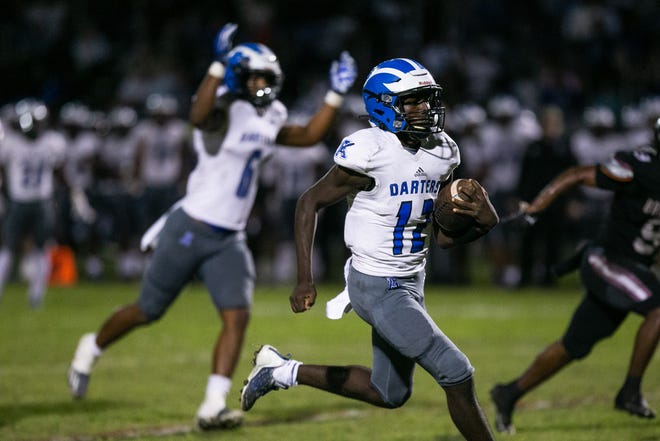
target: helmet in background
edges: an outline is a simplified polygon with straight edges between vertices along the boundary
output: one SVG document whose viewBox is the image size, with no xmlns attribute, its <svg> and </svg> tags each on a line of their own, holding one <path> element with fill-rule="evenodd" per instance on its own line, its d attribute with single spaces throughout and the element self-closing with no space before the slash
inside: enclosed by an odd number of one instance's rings
<svg viewBox="0 0 660 441">
<path fill-rule="evenodd" d="M 179 109 L 179 104 L 177 98 L 173 95 L 165 93 L 151 93 L 146 99 L 145 106 L 147 114 L 151 116 L 175 116 Z"/>
<path fill-rule="evenodd" d="M 91 123 L 91 110 L 85 105 L 79 102 L 71 101 L 73 102 L 68 102 L 62 105 L 59 112 L 59 120 L 60 124 L 66 127 L 73 127 L 78 129 L 89 128 Z"/>
<path fill-rule="evenodd" d="M 491 118 L 504 122 L 508 122 L 519 116 L 522 110 L 521 105 L 517 97 L 509 94 L 502 94 L 492 97 L 488 102 L 487 107 L 488 113 Z"/>
<path fill-rule="evenodd" d="M 249 101 L 257 106 L 263 106 L 272 102 L 278 95 L 281 89 L 283 81 L 283 74 L 277 56 L 265 45 L 258 43 L 244 43 L 235 47 L 228 53 L 226 71 L 224 81 L 230 92 Z M 248 91 L 246 84 L 249 76 L 255 74 L 265 77 L 267 86 L 257 91 L 253 94 Z"/>
<path fill-rule="evenodd" d="M 108 128 L 112 132 L 123 136 L 128 133 L 131 129 L 137 125 L 138 121 L 138 115 L 136 110 L 129 106 L 125 105 L 117 105 L 111 109 L 107 117 Z"/>
<path fill-rule="evenodd" d="M 14 107 L 15 115 L 14 126 L 26 135 L 33 137 L 37 136 L 38 131 L 44 128 L 48 121 L 49 113 L 47 106 L 43 101 L 32 98 L 26 98 L 17 102 Z"/>
<path fill-rule="evenodd" d="M 586 108 L 583 113 L 583 119 L 584 123 L 588 128 L 597 129 L 611 129 L 615 128 L 616 122 L 616 116 L 613 110 L 604 105 L 594 105 Z"/>
</svg>

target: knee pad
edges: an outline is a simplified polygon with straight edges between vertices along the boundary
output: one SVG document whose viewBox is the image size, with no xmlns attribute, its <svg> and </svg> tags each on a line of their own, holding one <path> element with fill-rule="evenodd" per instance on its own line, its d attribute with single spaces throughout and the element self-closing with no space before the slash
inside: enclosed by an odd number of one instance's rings
<svg viewBox="0 0 660 441">
<path fill-rule="evenodd" d="M 160 309 L 162 310 L 154 311 L 143 311 L 144 314 L 146 319 L 146 323 L 144 324 L 150 324 L 157 321 L 164 315 L 165 311 L 165 309 Z"/>
<path fill-rule="evenodd" d="M 581 359 L 585 357 L 589 354 L 596 343 L 612 335 L 617 328 L 619 324 L 604 322 L 595 322 L 585 323 L 581 321 L 574 320 L 562 338 L 561 341 L 571 359 Z"/>
<path fill-rule="evenodd" d="M 380 395 L 387 407 L 391 409 L 398 408 L 405 404 L 411 396 L 412 392 L 411 388 L 408 388 L 404 390 L 395 390 L 389 391 L 385 393 L 379 390 Z"/>
<path fill-rule="evenodd" d="M 610 336 L 616 331 L 627 315 L 626 311 L 618 310 L 587 294 L 574 313 L 568 327 L 561 340 L 569 356 L 573 359 L 580 359 L 586 357 L 596 343 Z"/>
<path fill-rule="evenodd" d="M 454 385 L 463 382 L 472 376 L 474 369 L 466 355 L 459 350 L 454 344 L 449 344 L 437 338 L 424 354 L 418 360 L 419 364 L 432 375 L 437 382 L 442 386 Z"/>
<path fill-rule="evenodd" d="M 586 357 L 591 351 L 597 340 L 578 339 L 574 335 L 566 334 L 561 341 L 565 348 L 567 353 L 572 360 L 578 360 Z"/>
<path fill-rule="evenodd" d="M 177 297 L 180 291 L 176 291 L 162 286 L 150 275 L 148 270 L 143 279 L 143 285 L 136 303 L 143 313 L 148 323 L 156 321 L 162 317 Z"/>
<path fill-rule="evenodd" d="M 165 305 L 154 303 L 149 304 L 142 301 L 140 298 L 137 304 L 146 319 L 146 324 L 152 323 L 158 320 L 163 316 L 167 309 L 167 305 Z"/>
</svg>

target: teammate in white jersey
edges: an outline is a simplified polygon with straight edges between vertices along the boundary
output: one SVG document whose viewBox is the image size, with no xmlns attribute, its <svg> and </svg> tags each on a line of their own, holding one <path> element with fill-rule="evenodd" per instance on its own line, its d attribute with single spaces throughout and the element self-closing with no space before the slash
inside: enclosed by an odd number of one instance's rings
<svg viewBox="0 0 660 441">
<path fill-rule="evenodd" d="M 109 317 L 97 334 L 85 334 L 79 343 L 68 376 L 70 387 L 74 397 L 81 398 L 85 394 L 93 363 L 105 348 L 136 327 L 153 322 L 162 316 L 187 283 L 196 275 L 205 283 L 223 324 L 212 356 L 212 373 L 209 377 L 204 401 L 197 411 L 196 420 L 200 429 L 229 428 L 242 424 L 243 412 L 227 409 L 226 402 L 236 364 L 239 358 L 250 313 L 255 277 L 253 258 L 247 246 L 244 229 L 255 198 L 260 166 L 273 152 L 275 144 L 294 146 L 310 146 L 319 142 L 328 129 L 343 97 L 354 81 L 356 74 L 355 63 L 347 52 L 331 65 L 330 76 L 332 89 L 326 96 L 324 106 L 303 126 L 286 125 L 287 115 L 286 107 L 276 98 L 283 81 L 278 59 L 270 49 L 260 43 L 246 43 L 229 50 L 237 25 L 227 24 L 220 31 L 216 40 L 216 49 L 219 60 L 212 63 L 198 88 L 191 107 L 190 120 L 195 127 L 193 139 L 198 161 L 188 180 L 187 191 L 180 205 L 172 211 L 160 232 L 151 262 L 144 275 L 141 293 L 136 303 L 124 307 Z"/>
<path fill-rule="evenodd" d="M 67 148 L 67 154 L 64 170 L 67 180 L 89 198 L 94 180 L 93 167 L 93 162 L 101 143 L 101 139 L 92 129 L 92 111 L 82 103 L 73 101 L 64 104 L 60 109 L 59 118 L 60 130 L 66 140 Z M 88 259 L 90 240 L 95 225 L 96 211 L 92 217 L 85 220 L 70 216 L 70 208 L 66 201 L 61 201 L 60 213 L 62 226 L 60 233 L 66 241 L 74 244 L 78 257 L 84 260 Z"/>
<path fill-rule="evenodd" d="M 78 216 L 85 218 L 93 212 L 83 192 L 78 188 L 73 186 L 65 177 L 63 168 L 66 156 L 66 141 L 62 134 L 45 128 L 48 110 L 43 102 L 33 99 L 25 99 L 16 103 L 12 120 L 15 130 L 11 130 L 0 144 L 0 163 L 2 167 L 3 180 L 9 200 L 9 209 L 2 228 L 3 244 L 0 250 L 0 297 L 11 272 L 15 256 L 26 238 L 31 239 L 33 247 L 33 267 L 29 274 L 28 298 L 31 306 L 35 308 L 41 306 L 45 295 L 50 269 L 49 261 L 46 251 L 47 241 L 53 237 L 53 201 L 56 179 L 71 190 L 72 206 Z"/>
<path fill-rule="evenodd" d="M 492 440 L 493 436 L 486 418 L 477 401 L 472 380 L 473 368 L 467 358 L 432 320 L 424 306 L 425 261 L 432 237 L 444 248 L 474 240 L 489 231 L 499 220 L 484 191 L 475 196 L 475 201 L 465 204 L 463 212 L 475 219 L 475 226 L 458 237 L 448 237 L 431 222 L 435 198 L 442 183 L 449 180 L 460 159 L 456 144 L 444 131 L 444 110 L 440 101 L 441 89 L 427 70 L 417 62 L 409 59 L 398 58 L 383 62 L 372 70 L 363 86 L 363 97 L 373 128 L 360 130 L 342 140 L 334 156 L 335 164 L 328 173 L 302 195 L 297 206 L 295 228 L 298 276 L 290 301 L 293 312 L 304 312 L 313 306 L 317 295 L 311 268 L 311 254 L 318 210 L 346 198 L 350 201 L 345 221 L 345 241 L 352 254 L 347 267 L 347 289 L 351 308 L 372 327 L 373 367 L 308 365 L 283 356 L 272 346 L 265 345 L 256 353 L 255 365 L 241 394 L 243 410 L 249 410 L 258 398 L 271 391 L 302 384 L 386 408 L 395 408 L 404 404 L 411 395 L 414 366 L 418 364 L 430 373 L 445 391 L 452 420 L 467 440 Z"/>
<path fill-rule="evenodd" d="M 189 146 L 190 131 L 188 122 L 177 116 L 178 110 L 178 101 L 172 94 L 150 94 L 146 101 L 147 118 L 138 123 L 135 129 L 135 135 L 137 141 L 134 170 L 134 179 L 139 188 L 137 188 L 142 231 L 150 225 L 174 203 L 182 196 L 187 171 L 186 166 L 190 161 L 188 157 L 192 156 Z"/>
</svg>

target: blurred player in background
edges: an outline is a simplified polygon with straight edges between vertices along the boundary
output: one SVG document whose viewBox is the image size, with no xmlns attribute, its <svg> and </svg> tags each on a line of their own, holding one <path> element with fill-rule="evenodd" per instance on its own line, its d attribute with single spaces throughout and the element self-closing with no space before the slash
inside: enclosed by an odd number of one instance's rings
<svg viewBox="0 0 660 441">
<path fill-rule="evenodd" d="M 480 129 L 482 143 L 482 163 L 485 167 L 483 174 L 483 185 L 488 189 L 490 197 L 496 210 L 504 213 L 512 211 L 517 206 L 516 188 L 526 146 L 541 137 L 541 129 L 535 114 L 522 106 L 517 97 L 507 94 L 496 96 L 490 99 L 487 106 L 489 119 Z M 484 240 L 493 268 L 493 282 L 503 287 L 514 287 L 520 282 L 520 275 L 517 256 L 519 236 L 511 224 L 503 223 Z"/>
<path fill-rule="evenodd" d="M 556 175 L 575 164 L 575 159 L 571 153 L 565 128 L 564 113 L 558 106 L 545 106 L 540 113 L 539 119 L 542 130 L 542 137 L 528 145 L 524 153 L 517 188 L 517 193 L 521 200 L 530 200 Z M 566 233 L 569 222 L 566 213 L 567 199 L 563 198 L 547 210 L 544 216 L 533 225 L 523 231 L 520 238 L 519 266 L 521 271 L 519 286 L 538 285 L 548 287 L 556 282 L 551 268 L 557 263 L 564 247 L 569 241 Z"/>
<path fill-rule="evenodd" d="M 49 110 L 43 102 L 33 99 L 25 99 L 16 103 L 10 118 L 12 129 L 0 144 L 0 164 L 2 165 L 3 181 L 9 202 L 8 211 L 3 223 L 2 234 L 3 245 L 0 251 L 0 296 L 11 274 L 16 254 L 20 253 L 25 257 L 24 252 L 32 248 L 32 262 L 31 269 L 28 273 L 28 297 L 30 305 L 34 308 L 40 307 L 43 303 L 50 271 L 50 265 L 46 247 L 53 238 L 54 214 L 53 200 L 55 187 L 59 181 L 70 190 L 71 202 L 76 214 L 87 221 L 91 221 L 95 215 L 81 189 L 70 185 L 64 174 L 64 167 L 66 155 L 66 142 L 62 134 L 48 128 Z"/>
<path fill-rule="evenodd" d="M 253 257 L 246 244 L 245 226 L 255 198 L 260 167 L 273 153 L 276 144 L 302 147 L 316 144 L 327 131 L 342 100 L 356 77 L 355 63 L 348 53 L 342 53 L 340 60 L 333 63 L 330 73 L 331 87 L 320 110 L 303 126 L 285 125 L 288 110 L 277 98 L 283 78 L 278 58 L 267 46 L 257 43 L 245 43 L 230 49 L 237 25 L 229 23 L 218 32 L 215 45 L 216 60 L 211 64 L 194 97 L 189 118 L 194 126 L 193 144 L 198 157 L 197 164 L 188 179 L 187 192 L 178 208 L 173 209 L 157 238 L 153 257 L 143 277 L 142 290 L 136 303 L 128 305 L 111 315 L 96 334 L 85 334 L 80 341 L 67 377 L 73 396 L 81 399 L 85 394 L 94 362 L 107 347 L 138 326 L 154 322 L 161 317 L 178 296 L 182 289 L 195 275 L 206 285 L 223 325 L 215 346 L 205 399 L 197 411 L 196 422 L 201 429 L 230 428 L 242 424 L 243 412 L 227 409 L 226 402 L 250 315 L 255 277 Z"/>
<path fill-rule="evenodd" d="M 325 143 L 321 142 L 302 151 L 294 147 L 281 147 L 265 167 L 262 175 L 273 189 L 266 202 L 268 211 L 266 217 L 276 222 L 279 235 L 275 236 L 270 231 L 267 235 L 274 236 L 275 242 L 272 263 L 272 281 L 276 283 L 290 283 L 295 276 L 295 253 L 293 231 L 294 233 L 295 209 L 298 197 L 320 177 L 324 174 L 332 160 L 331 155 Z M 325 267 L 325 262 L 318 251 L 315 255 L 316 268 L 315 274 L 321 273 L 321 269 Z M 294 115 L 289 121 L 296 123 L 307 121 L 306 117 Z"/>
<path fill-rule="evenodd" d="M 587 166 L 606 162 L 616 151 L 621 150 L 626 143 L 616 129 L 616 117 L 614 113 L 608 106 L 602 105 L 588 106 L 583 112 L 582 117 L 583 125 L 570 135 L 570 147 L 577 164 L 581 166 Z M 588 186 L 581 186 L 576 189 L 580 197 L 572 199 L 570 209 L 577 220 L 577 238 L 584 241 L 592 239 L 598 231 L 607 214 L 606 210 L 613 196 L 612 192 L 600 188 Z"/>
<path fill-rule="evenodd" d="M 110 110 L 101 126 L 104 131 L 100 138 L 101 142 L 93 163 L 94 182 L 93 187 L 93 203 L 99 214 L 95 229 L 97 242 L 95 246 L 99 255 L 108 244 L 116 244 L 118 249 L 115 268 L 118 277 L 123 280 L 130 280 L 139 276 L 141 269 L 141 259 L 138 248 L 138 241 L 140 230 L 134 195 L 131 191 L 133 187 L 133 173 L 137 141 L 135 129 L 139 119 L 136 110 L 127 105 L 117 105 Z M 102 268 L 97 276 L 105 272 Z"/>
<path fill-rule="evenodd" d="M 373 367 L 308 365 L 284 356 L 271 346 L 265 345 L 256 353 L 255 365 L 241 394 L 242 408 L 248 411 L 258 398 L 271 391 L 302 384 L 386 408 L 401 407 L 411 396 L 414 367 L 418 364 L 431 374 L 445 391 L 451 418 L 463 436 L 469 440 L 494 440 L 474 391 L 473 368 L 468 359 L 440 329 L 426 311 L 424 304 L 425 263 L 432 236 L 443 247 L 447 248 L 476 239 L 491 229 L 499 220 L 482 189 L 475 193 L 473 202 L 462 202 L 461 211 L 475 219 L 474 226 L 454 237 L 447 236 L 431 222 L 435 199 L 442 182 L 449 180 L 460 161 L 457 145 L 444 131 L 444 111 L 440 99 L 441 88 L 426 69 L 413 59 L 397 58 L 380 63 L 370 73 L 363 88 L 363 97 L 372 127 L 358 131 L 343 140 L 334 155 L 335 166 L 300 197 L 296 210 L 295 235 L 298 274 L 297 283 L 290 298 L 291 306 L 295 313 L 307 311 L 314 305 L 317 296 L 312 268 L 312 252 L 318 211 L 345 198 L 349 198 L 349 209 L 345 221 L 345 241 L 352 254 L 347 266 L 347 296 L 339 307 L 340 314 L 350 305 L 372 329 Z"/>
<path fill-rule="evenodd" d="M 655 414 L 641 394 L 641 381 L 656 348 L 660 334 L 660 282 L 651 269 L 660 247 L 660 118 L 655 123 L 653 144 L 631 152 L 619 151 L 608 161 L 595 166 L 579 166 L 568 169 L 550 182 L 529 205 L 523 203 L 523 213 L 530 215 L 540 214 L 561 194 L 577 184 L 608 190 L 613 193 L 609 214 L 599 235 L 584 251 L 580 271 L 586 293 L 576 310 L 563 337 L 542 351 L 521 376 L 509 383 L 496 385 L 490 392 L 496 407 L 496 426 L 499 431 L 513 432 L 512 419 L 515 403 L 525 394 L 544 382 L 571 362 L 586 357 L 596 343 L 612 335 L 631 311 L 644 317 L 638 329 L 625 381 L 615 398 L 615 408 L 643 418 L 654 418 Z"/>
<path fill-rule="evenodd" d="M 138 198 L 141 223 L 141 231 L 146 230 L 150 225 L 182 196 L 185 179 L 187 172 L 185 166 L 190 163 L 189 126 L 187 122 L 177 117 L 179 105 L 175 96 L 166 94 L 152 94 L 147 97 L 145 106 L 147 118 L 138 123 L 135 129 L 136 147 L 133 182 L 137 188 L 132 189 Z"/>
<path fill-rule="evenodd" d="M 93 164 L 101 142 L 100 138 L 93 129 L 93 112 L 88 106 L 80 102 L 71 101 L 66 103 L 60 108 L 59 121 L 60 128 L 66 140 L 67 147 L 66 162 L 64 171 L 68 181 L 76 188 L 80 189 L 89 198 L 93 206 L 91 191 L 94 180 L 93 171 Z M 59 235 L 67 245 L 71 245 L 83 262 L 89 255 L 89 243 L 94 227 L 94 223 L 85 222 L 72 214 L 67 198 L 60 197 L 58 201 L 60 205 L 60 221 L 61 225 Z"/>
</svg>

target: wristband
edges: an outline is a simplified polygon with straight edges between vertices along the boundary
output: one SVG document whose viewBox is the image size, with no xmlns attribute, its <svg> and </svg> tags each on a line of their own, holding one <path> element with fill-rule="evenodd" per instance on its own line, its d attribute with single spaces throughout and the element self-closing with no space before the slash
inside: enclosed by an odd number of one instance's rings
<svg viewBox="0 0 660 441">
<path fill-rule="evenodd" d="M 344 97 L 340 94 L 332 90 L 329 90 L 326 94 L 324 100 L 325 103 L 331 106 L 336 108 L 340 107 L 343 101 Z"/>
<path fill-rule="evenodd" d="M 225 73 L 225 68 L 222 63 L 218 61 L 214 61 L 209 67 L 207 73 L 210 76 L 219 79 L 223 78 Z"/>
</svg>

